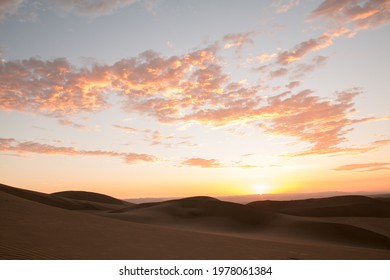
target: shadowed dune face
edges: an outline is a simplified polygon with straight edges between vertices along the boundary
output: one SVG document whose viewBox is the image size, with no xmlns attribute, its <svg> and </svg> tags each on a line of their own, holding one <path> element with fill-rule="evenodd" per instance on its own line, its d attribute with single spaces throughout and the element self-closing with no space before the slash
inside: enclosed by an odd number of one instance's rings
<svg viewBox="0 0 390 280">
<path fill-rule="evenodd" d="M 103 204 L 100 200 L 102 200 L 107 196 L 99 194 L 84 192 L 83 194 L 84 200 L 80 200 L 72 198 L 72 195 L 63 196 L 54 194 L 50 194 L 52 195 L 26 190 L 12 187 L 0 184 L 0 191 L 1 191 L 20 197 L 40 203 L 69 210 L 111 210 L 119 207 L 123 207 L 123 205 L 131 205 L 131 203 L 124 202 L 124 204 L 118 204 L 116 199 L 112 198 L 116 203 L 107 202 L 108 198 Z M 99 200 L 95 200 L 96 196 Z M 76 192 L 76 195 L 80 192 Z"/>
<path fill-rule="evenodd" d="M 126 206 L 124 205 L 134 205 L 131 203 L 127 202 L 114 198 L 110 196 L 97 193 L 82 191 L 62 191 L 64 192 L 59 192 L 53 193 L 50 195 L 54 196 L 67 198 L 72 199 L 103 203 Z"/>
<path fill-rule="evenodd" d="M 180 226 L 189 226 L 201 228 L 206 228 L 238 230 L 247 230 L 264 227 L 273 219 L 274 214 L 268 211 L 261 210 L 245 205 L 222 201 L 209 197 L 192 197 L 188 198 L 163 202 L 141 204 L 126 208 L 112 211 L 105 216 L 130 221 L 144 223 L 152 223 Z"/>
<path fill-rule="evenodd" d="M 273 207 L 262 209 L 251 206 L 220 201 L 210 197 L 199 197 L 129 206 L 111 204 L 94 201 L 108 198 L 103 195 L 91 195 L 83 192 L 67 193 L 68 198 L 24 190 L 0 185 L 0 219 L 2 227 L 0 234 L 0 259 L 234 259 L 390 259 L 389 235 L 387 227 L 381 227 L 383 235 L 375 230 L 382 221 L 390 222 L 388 218 L 376 218 L 375 222 L 365 225 L 368 218 L 354 218 L 353 225 L 344 223 L 340 220 L 335 222 L 327 218 L 294 216 L 272 212 Z M 85 212 L 85 205 L 80 202 L 90 203 L 98 208 L 102 205 L 115 205 L 110 209 L 103 209 Z M 70 207 L 73 202 L 80 207 L 80 211 Z M 68 197 L 86 198 L 91 201 L 74 199 Z"/>
<path fill-rule="evenodd" d="M 390 203 L 382 200 L 361 196 L 341 196 L 339 197 L 324 198 L 290 201 L 260 201 L 249 203 L 250 206 L 260 209 L 265 209 L 277 212 L 291 215 L 311 217 L 383 217 L 390 218 Z"/>
<path fill-rule="evenodd" d="M 323 222 L 308 221 L 306 222 L 295 222 L 289 229 L 290 234 L 294 233 L 303 238 L 322 241 L 327 241 L 330 243 L 337 243 L 346 245 L 367 247 L 390 250 L 390 239 L 387 237 L 377 233 L 364 229 L 349 225 L 344 224 Z"/>
</svg>

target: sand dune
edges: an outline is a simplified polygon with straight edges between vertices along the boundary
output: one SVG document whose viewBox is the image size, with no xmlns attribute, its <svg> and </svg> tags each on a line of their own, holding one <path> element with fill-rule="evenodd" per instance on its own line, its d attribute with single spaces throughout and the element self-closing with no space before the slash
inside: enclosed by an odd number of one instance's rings
<svg viewBox="0 0 390 280">
<path fill-rule="evenodd" d="M 374 231 L 356 226 L 327 222 L 310 217 L 296 217 L 289 215 L 266 212 L 251 206 L 223 202 L 211 198 L 199 197 L 154 204 L 127 206 L 115 211 L 97 210 L 87 213 L 73 209 L 69 209 L 61 206 L 74 200 L 58 200 L 49 195 L 9 187 L 0 185 L 0 218 L 2 229 L 0 233 L 0 259 L 390 259 L 389 238 Z M 159 217 L 164 217 L 177 225 L 190 221 L 195 224 L 210 219 L 216 224 L 207 233 L 193 230 L 189 228 L 181 229 L 165 222 L 163 218 L 159 221 Z M 123 220 L 103 215 L 131 215 L 149 215 L 150 224 Z M 231 227 L 229 232 L 224 226 L 217 232 L 218 224 L 225 220 Z M 209 224 L 204 223 L 205 231 Z M 283 236 L 288 231 L 291 235 Z"/>
<path fill-rule="evenodd" d="M 203 228 L 221 230 L 231 229 L 233 230 L 238 228 L 239 230 L 248 229 L 259 228 L 263 227 L 273 219 L 274 214 L 270 212 L 259 210 L 253 207 L 234 203 L 221 201 L 210 197 L 193 197 L 188 198 L 163 202 L 141 204 L 119 210 L 115 210 L 105 214 L 108 217 L 141 223 L 171 225 L 170 226 L 190 228 Z"/>
<path fill-rule="evenodd" d="M 390 217 L 390 203 L 386 201 L 378 199 L 361 196 L 339 196 L 336 197 L 312 199 L 288 201 L 260 201 L 249 203 L 248 205 L 261 209 L 272 210 L 281 213 L 300 216 L 315 217 Z"/>
<path fill-rule="evenodd" d="M 127 206 L 133 205 L 132 203 L 117 199 L 107 195 L 92 192 L 80 191 L 65 191 L 61 192 L 51 193 L 52 196 L 56 196 L 77 200 L 95 202 L 102 203 L 119 205 L 124 206 L 129 205 Z"/>
<path fill-rule="evenodd" d="M 84 200 L 75 199 L 68 195 L 68 197 L 62 195 L 52 194 L 46 194 L 38 192 L 16 188 L 6 185 L 0 184 L 0 191 L 7 193 L 33 201 L 43 204 L 70 210 L 112 210 L 125 205 L 129 205 L 132 203 L 124 202 L 122 204 L 107 202 L 108 198 L 104 203 L 95 199 L 97 197 L 102 198 L 107 198 L 104 195 L 85 192 L 84 195 Z"/>
</svg>

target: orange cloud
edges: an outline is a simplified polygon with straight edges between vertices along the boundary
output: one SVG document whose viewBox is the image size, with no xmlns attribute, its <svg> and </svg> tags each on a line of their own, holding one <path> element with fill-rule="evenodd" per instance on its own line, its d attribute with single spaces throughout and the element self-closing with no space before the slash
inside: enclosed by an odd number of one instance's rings
<svg viewBox="0 0 390 280">
<path fill-rule="evenodd" d="M 128 153 L 123 153 L 111 151 L 93 150 L 79 150 L 73 147 L 62 147 L 38 143 L 30 141 L 26 142 L 21 142 L 16 140 L 12 138 L 0 138 L 0 152 L 4 153 L 9 152 L 23 155 L 31 153 L 49 155 L 55 155 L 78 156 L 96 156 L 117 157 L 122 158 L 126 163 L 147 162 L 153 162 L 157 161 L 157 157 L 150 155 L 146 154 Z"/>
<path fill-rule="evenodd" d="M 375 118 L 369 118 L 353 120 L 349 117 L 355 112 L 353 99 L 360 91 L 354 90 L 339 93 L 333 101 L 321 99 L 308 89 L 297 93 L 287 92 L 271 96 L 262 96 L 258 93 L 263 89 L 259 85 L 251 86 L 230 81 L 230 77 L 223 72 L 222 65 L 217 58 L 218 46 L 212 46 L 179 56 L 164 57 L 152 51 L 142 53 L 136 57 L 121 60 L 111 65 L 94 65 L 89 68 L 78 68 L 69 64 L 65 59 L 46 61 L 35 59 L 0 63 L 0 110 L 28 111 L 59 118 L 61 124 L 77 126 L 66 117 L 82 112 L 94 112 L 106 108 L 109 91 L 116 91 L 125 101 L 124 110 L 150 115 L 162 123 L 196 122 L 206 125 L 219 126 L 247 122 L 262 122 L 258 125 L 267 133 L 295 137 L 300 141 L 312 144 L 311 148 L 295 155 L 340 153 L 339 145 L 345 141 L 349 126 L 358 122 L 378 120 Z M 163 142 L 163 140 L 174 139 L 173 135 L 162 135 L 157 131 L 150 131 L 146 138 L 153 145 L 161 144 L 172 147 L 176 144 Z M 327 58 L 320 56 L 311 59 L 311 64 L 298 64 L 295 68 L 302 72 L 308 71 L 324 62 Z M 314 39 L 314 43 L 300 44 L 292 53 L 298 57 L 316 48 L 318 42 Z M 132 128 L 117 126 L 113 126 L 123 131 L 134 132 Z M 372 147 L 355 149 L 355 152 L 371 151 Z M 275 70 L 273 75 L 280 75 L 288 70 Z M 289 84 L 288 89 L 297 85 L 296 81 Z M 345 31 L 341 30 L 333 32 L 338 36 Z M 189 146 L 193 143 L 181 141 L 183 145 Z"/>
<path fill-rule="evenodd" d="M 375 171 L 384 170 L 390 170 L 390 163 L 366 163 L 364 164 L 354 164 L 344 165 L 336 168 L 333 170 L 340 171 L 344 171 L 357 170 L 363 172 Z"/>
<path fill-rule="evenodd" d="M 108 83 L 104 81 L 95 85 L 96 80 L 93 73 L 84 69 L 76 70 L 64 59 L 57 59 L 50 61 L 44 61 L 32 58 L 27 60 L 4 62 L 0 65 L 1 70 L 0 77 L 0 110 L 6 110 L 29 111 L 37 112 L 51 116 L 60 117 L 80 111 L 91 112 L 100 110 L 106 106 L 106 102 L 103 95 L 103 92 Z"/>
<path fill-rule="evenodd" d="M 374 28 L 390 23 L 390 2 L 386 0 L 337 0 L 339 1 L 331 0 L 324 0 L 310 15 L 308 20 L 313 20 L 321 17 L 329 19 L 334 23 L 346 25 L 349 24 L 356 30 L 363 29 Z"/>
<path fill-rule="evenodd" d="M 381 140 L 372 142 L 367 145 L 358 147 L 336 147 L 334 146 L 322 148 L 318 148 L 314 147 L 308 150 L 304 151 L 285 155 L 287 157 L 292 157 L 312 155 L 332 155 L 336 156 L 345 155 L 352 155 L 375 151 L 382 147 L 390 144 L 390 139 L 386 140 Z"/>
<path fill-rule="evenodd" d="M 182 162 L 183 165 L 199 167 L 204 168 L 218 168 L 222 167 L 219 161 L 215 159 L 211 159 L 195 158 L 191 158 Z"/>
</svg>

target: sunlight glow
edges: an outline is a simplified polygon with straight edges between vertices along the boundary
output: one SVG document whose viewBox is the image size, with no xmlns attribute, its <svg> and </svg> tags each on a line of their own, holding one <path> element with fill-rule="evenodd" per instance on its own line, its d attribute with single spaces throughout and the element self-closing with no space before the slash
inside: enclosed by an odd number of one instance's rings
<svg viewBox="0 0 390 280">
<path fill-rule="evenodd" d="M 262 183 L 261 184 L 257 184 L 253 186 L 253 187 L 255 194 L 263 195 L 264 194 L 271 189 L 270 185 L 269 185 Z"/>
</svg>

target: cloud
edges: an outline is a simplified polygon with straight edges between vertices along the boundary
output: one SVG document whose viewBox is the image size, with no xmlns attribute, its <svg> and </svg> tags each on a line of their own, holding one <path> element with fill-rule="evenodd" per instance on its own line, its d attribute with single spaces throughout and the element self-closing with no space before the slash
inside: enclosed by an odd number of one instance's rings
<svg viewBox="0 0 390 280">
<path fill-rule="evenodd" d="M 288 2 L 283 4 L 283 2 L 282 1 L 278 1 L 274 4 L 272 5 L 276 8 L 277 8 L 275 12 L 278 13 L 285 13 L 287 12 L 294 7 L 298 5 L 299 5 L 300 0 L 289 0 Z"/>
<path fill-rule="evenodd" d="M 69 126 L 75 128 L 83 130 L 86 130 L 87 129 L 86 126 L 76 123 L 68 119 L 67 119 L 63 118 L 65 119 L 60 119 L 59 118 L 58 123 L 65 126 Z"/>
<path fill-rule="evenodd" d="M 170 139 L 174 139 L 176 138 L 172 135 L 164 135 L 158 130 L 144 130 L 145 133 L 147 133 L 145 137 L 145 140 L 149 142 L 151 146 L 162 144 L 162 140 Z"/>
<path fill-rule="evenodd" d="M 308 63 L 302 63 L 295 65 L 295 68 L 291 71 L 292 73 L 292 77 L 295 78 L 300 78 L 309 73 L 314 71 L 320 67 L 326 64 L 328 57 L 322 56 L 321 57 L 320 55 L 315 57 Z"/>
<path fill-rule="evenodd" d="M 232 127 L 234 128 L 230 128 L 226 130 L 229 133 L 233 135 L 241 137 L 246 135 L 246 132 L 241 130 L 241 127 Z"/>
<path fill-rule="evenodd" d="M 113 126 L 113 127 L 122 131 L 126 133 L 134 133 L 138 131 L 137 129 L 131 127 L 116 125 Z"/>
<path fill-rule="evenodd" d="M 205 168 L 218 168 L 222 167 L 219 161 L 215 159 L 194 158 L 191 158 L 182 162 L 183 165 L 198 167 Z"/>
<path fill-rule="evenodd" d="M 278 56 L 278 54 L 277 53 L 273 53 L 269 54 L 266 53 L 256 56 L 254 60 L 255 60 L 260 63 L 268 62 L 269 61 Z"/>
<path fill-rule="evenodd" d="M 355 112 L 353 98 L 361 92 L 355 89 L 338 93 L 334 100 L 325 100 L 315 95 L 313 91 L 306 90 L 295 93 L 289 91 L 278 94 L 260 94 L 265 88 L 259 85 L 249 86 L 243 83 L 231 81 L 231 77 L 223 71 L 222 64 L 218 58 L 219 46 L 214 45 L 185 54 L 166 57 L 152 51 L 146 51 L 133 58 L 123 59 L 110 65 L 93 65 L 89 67 L 74 67 L 65 58 L 46 61 L 35 58 L 0 63 L 0 109 L 35 113 L 57 118 L 65 125 L 78 126 L 68 120 L 71 115 L 101 111 L 107 107 L 109 95 L 114 93 L 122 97 L 124 110 L 133 113 L 138 113 L 152 117 L 161 123 L 169 124 L 182 123 L 198 123 L 203 125 L 220 126 L 251 122 L 257 122 L 266 133 L 293 137 L 300 141 L 308 143 L 313 147 L 294 155 L 341 153 L 339 145 L 346 141 L 346 134 L 350 131 L 349 126 L 356 123 L 378 120 L 377 118 L 350 119 Z M 173 135 L 163 135 L 158 131 L 150 131 L 145 139 L 153 145 L 160 144 L 173 147 L 175 143 L 165 143 L 166 139 L 174 139 Z M 295 69 L 304 72 L 325 62 L 326 57 L 316 55 L 309 64 L 297 64 Z M 287 73 L 287 66 L 271 72 L 274 77 Z M 372 147 L 354 149 L 355 152 L 371 151 Z M 115 128 L 130 132 L 126 127 L 116 126 Z M 289 83 L 289 88 L 293 88 L 298 82 Z M 296 56 L 305 55 L 301 52 L 295 52 Z M 304 48 L 300 45 L 297 50 Z"/>
<path fill-rule="evenodd" d="M 333 39 L 343 35 L 350 35 L 351 31 L 346 28 L 340 28 L 328 31 L 324 33 L 320 36 L 316 38 L 310 39 L 301 43 L 297 45 L 292 49 L 288 51 L 284 51 L 280 53 L 277 58 L 277 63 L 285 65 L 297 61 L 301 59 L 311 52 L 315 52 L 327 47 L 333 44 Z"/>
<path fill-rule="evenodd" d="M 305 151 L 288 155 L 291 156 L 300 156 L 312 154 L 328 154 L 342 151 L 337 146 L 346 140 L 345 136 L 350 130 L 345 128 L 350 125 L 358 122 L 360 120 L 352 120 L 348 117 L 354 112 L 354 107 L 353 98 L 361 92 L 353 88 L 352 90 L 336 93 L 336 100 L 324 100 L 312 95 L 311 90 L 304 90 L 295 95 L 288 92 L 269 98 L 269 105 L 263 109 L 263 114 L 267 113 L 271 116 L 265 123 L 261 123 L 260 126 L 266 132 L 271 134 L 289 136 L 297 138 L 301 142 L 311 143 L 312 147 Z"/>
<path fill-rule="evenodd" d="M 249 37 L 254 36 L 255 32 L 247 32 L 245 33 L 236 33 L 228 34 L 223 37 L 224 44 L 224 48 L 227 49 L 234 47 L 237 47 L 238 50 L 242 49 L 245 45 L 254 45 L 254 41 Z"/>
<path fill-rule="evenodd" d="M 363 146 L 336 147 L 336 146 L 324 148 L 325 149 L 318 149 L 312 148 L 308 150 L 300 152 L 287 154 L 286 157 L 295 157 L 311 155 L 331 155 L 336 156 L 349 155 L 353 155 L 365 153 L 375 151 L 382 147 L 390 144 L 390 139 L 384 140 L 375 141 Z"/>
<path fill-rule="evenodd" d="M 339 171 L 348 171 L 355 170 L 363 172 L 369 172 L 383 170 L 390 170 L 390 163 L 366 163 L 364 164 L 355 164 L 343 165 L 334 169 L 334 170 Z"/>
<path fill-rule="evenodd" d="M 22 5 L 24 1 L 25 0 L 1 0 L 0 3 L 0 21 L 1 21 L 5 20 L 7 16 L 11 16 L 15 14 Z"/>
<path fill-rule="evenodd" d="M 332 23 L 339 25 L 350 25 L 355 30 L 376 28 L 389 23 L 390 21 L 390 2 L 387 0 L 325 0 L 309 15 L 308 19 L 313 20 L 319 18 L 325 18 L 331 20 Z"/>
<path fill-rule="evenodd" d="M 145 154 L 131 153 L 123 153 L 111 151 L 95 150 L 79 150 L 73 147 L 65 147 L 49 145 L 30 141 L 24 142 L 18 141 L 12 138 L 0 138 L 0 153 L 15 153 L 19 155 L 23 155 L 33 153 L 35 154 L 52 155 L 79 156 L 95 156 L 114 157 L 118 157 L 123 159 L 127 163 L 131 164 L 139 162 L 153 162 L 157 161 L 157 157 L 152 155 Z"/>
<path fill-rule="evenodd" d="M 299 81 L 292 81 L 285 86 L 286 87 L 289 89 L 292 89 L 300 85 L 301 82 Z"/>
<path fill-rule="evenodd" d="M 280 68 L 274 71 L 272 71 L 270 72 L 270 76 L 271 78 L 275 78 L 283 76 L 287 74 L 288 73 L 288 69 L 283 67 L 284 68 Z"/>
<path fill-rule="evenodd" d="M 57 0 L 58 5 L 67 12 L 80 16 L 92 17 L 96 17 L 113 13 L 116 10 L 133 4 L 137 2 L 137 0 Z"/>
<path fill-rule="evenodd" d="M 242 164 L 242 162 L 241 161 L 235 162 L 233 162 L 237 164 L 233 165 L 222 165 L 219 160 L 215 159 L 194 158 L 190 158 L 181 162 L 182 165 L 195 167 L 208 168 L 234 168 L 247 169 L 264 168 L 264 166 L 253 165 L 249 164 Z"/>
<path fill-rule="evenodd" d="M 106 104 L 103 94 L 105 88 L 108 84 L 104 81 L 100 81 L 94 75 L 98 74 L 89 71 L 85 69 L 76 69 L 68 63 L 66 59 L 57 59 L 49 61 L 44 61 L 35 58 L 19 61 L 8 61 L 0 64 L 0 110 L 30 111 L 63 118 L 65 116 L 77 112 L 91 112 L 100 110 L 106 106 Z"/>
</svg>

